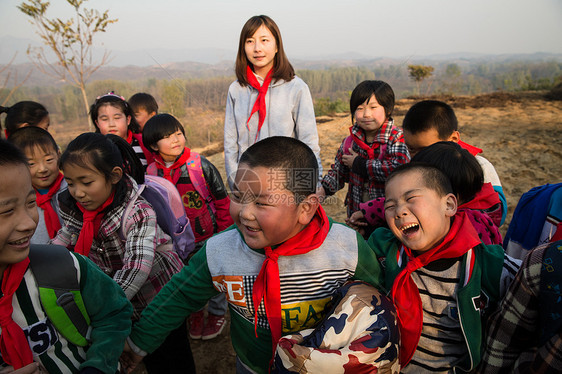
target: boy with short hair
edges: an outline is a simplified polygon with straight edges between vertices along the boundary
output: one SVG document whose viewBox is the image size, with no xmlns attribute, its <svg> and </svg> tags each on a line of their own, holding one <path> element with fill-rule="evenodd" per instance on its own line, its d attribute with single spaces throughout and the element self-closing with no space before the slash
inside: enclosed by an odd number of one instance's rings
<svg viewBox="0 0 562 374">
<path fill-rule="evenodd" d="M 54 246 L 30 247 L 30 240 L 36 228 L 38 217 L 35 192 L 33 188 L 26 158 L 16 146 L 0 139 L 0 239 L 0 275 L 2 279 L 0 303 L 0 361 L 3 370 L 8 366 L 13 367 L 15 373 L 37 372 L 84 373 L 117 373 L 119 354 L 131 327 L 132 307 L 119 286 L 87 258 L 68 252 L 65 248 Z M 83 341 L 74 334 L 68 334 L 68 326 L 57 307 L 60 301 L 68 302 L 68 295 L 74 295 L 70 303 L 79 308 L 84 307 L 89 319 L 90 335 Z M 75 277 L 79 284 L 79 290 L 66 292 L 57 299 L 60 291 L 45 284 L 39 289 L 40 274 L 54 273 L 58 276 L 67 271 L 75 272 Z M 61 262 L 53 260 L 50 256 L 41 256 L 40 272 L 35 257 L 38 249 L 69 257 L 70 268 L 61 268 Z M 44 293 L 53 292 L 56 296 L 45 299 Z M 54 275 L 50 281 L 57 282 Z M 54 303 L 46 304 L 49 300 Z"/>
<path fill-rule="evenodd" d="M 16 145 L 24 153 L 27 158 L 31 174 L 31 179 L 32 185 L 36 193 L 37 203 L 39 214 L 39 221 L 36 229 L 31 241 L 32 244 L 48 244 L 56 235 L 62 226 L 62 221 L 59 214 L 58 196 L 67 189 L 67 184 L 62 174 L 59 169 L 59 163 L 60 153 L 59 148 L 51 134 L 47 131 L 38 127 L 25 127 L 17 130 L 10 136 L 9 141 Z"/>
<path fill-rule="evenodd" d="M 232 344 L 237 354 L 237 372 L 254 373 L 267 373 L 272 354 L 281 335 L 313 327 L 320 322 L 331 296 L 349 279 L 360 279 L 378 287 L 382 281 L 379 265 L 374 254 L 359 234 L 342 224 L 334 222 L 327 217 L 315 194 L 318 177 L 318 164 L 313 151 L 301 141 L 287 137 L 270 137 L 253 144 L 241 156 L 231 198 L 230 213 L 236 225 L 210 238 L 202 249 L 192 257 L 188 265 L 172 278 L 143 313 L 128 341 L 137 354 L 152 351 L 159 346 L 169 332 L 191 313 L 197 311 L 212 297 L 220 292 L 225 293 L 230 308 Z M 142 356 L 127 353 L 128 366 L 133 368 Z"/>
<path fill-rule="evenodd" d="M 497 210 L 488 213 L 498 227 L 502 225 L 505 220 L 507 213 L 507 203 L 499 177 L 493 165 L 486 159 L 478 154 L 483 150 L 473 146 L 462 141 L 458 128 L 458 121 L 456 116 L 452 107 L 444 102 L 435 100 L 424 100 L 413 105 L 406 114 L 403 121 L 403 128 L 404 140 L 412 158 L 422 149 L 439 141 L 452 141 L 456 142 L 476 157 L 484 172 L 484 183 L 491 183 L 495 191 L 498 193 L 501 203 Z"/>
<path fill-rule="evenodd" d="M 515 274 L 519 263 L 505 255 L 500 245 L 483 245 L 464 211 L 457 214 L 457 201 L 448 178 L 438 169 L 432 166 L 413 162 L 397 168 L 386 181 L 385 217 L 389 228 L 378 228 L 368 240 L 384 267 L 386 288 L 391 290 L 391 295 L 397 310 L 401 336 L 400 360 L 403 373 L 416 373 L 423 369 L 446 373 L 460 369 L 467 371 L 474 369 L 480 361 L 484 335 L 482 330 L 489 312 L 495 308 Z"/>
<path fill-rule="evenodd" d="M 143 130 L 144 126 L 149 119 L 158 113 L 158 105 L 154 97 L 150 94 L 141 92 L 135 94 L 129 98 L 128 102 L 134 114 L 136 120 L 140 127 L 141 132 Z"/>
</svg>

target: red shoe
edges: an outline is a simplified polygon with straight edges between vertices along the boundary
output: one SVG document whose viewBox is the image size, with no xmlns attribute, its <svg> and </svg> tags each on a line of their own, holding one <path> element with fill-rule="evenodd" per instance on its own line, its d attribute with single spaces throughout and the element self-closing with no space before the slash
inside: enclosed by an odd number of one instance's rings
<svg viewBox="0 0 562 374">
<path fill-rule="evenodd" d="M 200 309 L 200 311 L 193 313 L 189 316 L 189 336 L 193 339 L 201 339 L 204 328 L 205 321 L 204 320 L 204 311 Z"/>
<path fill-rule="evenodd" d="M 203 330 L 201 339 L 205 340 L 209 340 L 214 338 L 221 334 L 226 324 L 226 320 L 224 315 L 216 315 L 209 313 L 208 315 L 207 322 Z"/>
</svg>

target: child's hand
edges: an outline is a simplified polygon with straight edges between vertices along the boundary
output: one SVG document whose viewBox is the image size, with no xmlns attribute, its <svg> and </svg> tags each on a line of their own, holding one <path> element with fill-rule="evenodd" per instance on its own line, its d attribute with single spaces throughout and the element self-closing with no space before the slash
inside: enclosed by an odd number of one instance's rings
<svg viewBox="0 0 562 374">
<path fill-rule="evenodd" d="M 357 231 L 362 235 L 364 235 L 364 227 L 368 226 L 368 222 L 365 219 L 364 215 L 362 211 L 357 211 L 351 214 L 351 216 L 345 220 L 345 223 L 350 227 Z"/>
<path fill-rule="evenodd" d="M 6 373 L 15 374 L 40 374 L 41 372 L 39 364 L 37 362 L 33 362 L 33 363 L 27 365 L 17 370 L 16 370 L 11 366 L 5 367 L 0 370 L 0 374 L 8 374 Z"/>
<path fill-rule="evenodd" d="M 344 165 L 350 168 L 352 168 L 353 163 L 355 159 L 358 155 L 358 153 L 354 152 L 351 147 L 348 149 L 349 153 L 350 154 L 346 154 L 342 155 L 342 161 Z"/>
<path fill-rule="evenodd" d="M 130 347 L 126 341 L 122 355 L 121 353 L 120 361 L 122 366 L 125 373 L 131 373 L 142 360 L 144 356 L 141 356 L 133 352 L 133 351 Z"/>
<path fill-rule="evenodd" d="M 364 213 L 360 210 L 353 213 L 352 213 L 350 217 L 346 219 L 346 225 L 347 223 L 350 227 L 355 226 L 368 226 L 368 223 L 365 218 Z"/>
</svg>

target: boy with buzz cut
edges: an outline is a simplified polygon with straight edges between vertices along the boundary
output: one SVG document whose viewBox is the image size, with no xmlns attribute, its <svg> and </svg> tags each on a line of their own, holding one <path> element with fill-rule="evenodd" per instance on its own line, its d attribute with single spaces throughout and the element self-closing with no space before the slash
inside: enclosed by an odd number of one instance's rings
<svg viewBox="0 0 562 374">
<path fill-rule="evenodd" d="M 403 131 L 405 143 L 412 159 L 421 149 L 440 141 L 453 141 L 457 143 L 474 155 L 482 167 L 484 174 L 484 183 L 491 183 L 500 198 L 500 205 L 496 208 L 490 209 L 486 212 L 493 220 L 497 227 L 501 226 L 504 222 L 507 214 L 507 203 L 499 177 L 493 165 L 485 158 L 479 155 L 483 150 L 461 141 L 461 136 L 458 130 L 458 121 L 456 116 L 452 107 L 444 102 L 435 100 L 424 100 L 413 105 L 406 114 L 403 121 Z"/>
<path fill-rule="evenodd" d="M 328 303 L 338 288 L 350 279 L 363 280 L 379 288 L 382 277 L 377 259 L 361 236 L 350 228 L 327 217 L 315 194 L 318 177 L 318 165 L 313 150 L 297 139 L 276 136 L 264 139 L 252 145 L 241 156 L 231 197 L 230 213 L 236 225 L 210 238 L 202 249 L 192 257 L 188 265 L 172 278 L 145 310 L 128 340 L 132 352 L 126 347 L 126 367 L 133 368 L 140 360 L 142 355 L 157 348 L 169 332 L 178 326 L 189 314 L 198 310 L 212 297 L 220 292 L 226 294 L 231 316 L 231 338 L 237 357 L 237 373 L 267 373 L 274 350 L 282 335 L 314 327 L 322 320 Z"/>
<path fill-rule="evenodd" d="M 29 245 L 38 221 L 35 189 L 33 189 L 27 159 L 16 146 L 0 139 L 0 245 L 0 275 L 1 279 L 0 308 L 0 372 L 21 373 L 117 373 L 119 359 L 125 340 L 131 329 L 132 306 L 119 286 L 86 257 L 69 252 L 66 248 L 50 245 Z"/>
<path fill-rule="evenodd" d="M 154 97 L 150 94 L 141 92 L 135 94 L 129 98 L 128 103 L 130 105 L 135 117 L 135 119 L 139 125 L 142 132 L 144 126 L 148 120 L 158 113 L 158 105 Z"/>
<path fill-rule="evenodd" d="M 448 178 L 436 167 L 414 162 L 399 167 L 387 178 L 385 190 L 385 217 L 389 228 L 379 228 L 369 237 L 369 243 L 384 267 L 386 288 L 391 290 L 391 297 L 397 310 L 401 338 L 400 361 L 402 373 L 415 373 L 426 370 L 442 373 L 473 370 L 480 361 L 483 349 L 484 335 L 483 330 L 489 313 L 495 309 L 513 278 L 520 263 L 506 256 L 500 245 L 483 245 L 465 212 L 457 213 L 457 201 Z"/>
</svg>

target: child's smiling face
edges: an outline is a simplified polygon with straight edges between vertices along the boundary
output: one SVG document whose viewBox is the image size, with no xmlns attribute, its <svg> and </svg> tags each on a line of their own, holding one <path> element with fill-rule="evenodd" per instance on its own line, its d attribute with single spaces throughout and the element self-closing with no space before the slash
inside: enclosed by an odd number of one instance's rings
<svg viewBox="0 0 562 374">
<path fill-rule="evenodd" d="M 386 115 L 385 108 L 379 104 L 374 94 L 362 104 L 357 107 L 354 114 L 355 120 L 359 127 L 362 128 L 368 137 L 373 138 L 378 132 L 383 123 L 386 121 Z"/>
<path fill-rule="evenodd" d="M 388 181 L 386 186 L 385 215 L 387 223 L 395 236 L 407 247 L 419 253 L 427 251 L 433 248 L 443 240 L 450 229 L 451 219 L 456 212 L 456 197 L 450 193 L 442 196 L 436 191 L 428 187 L 423 178 L 422 172 L 418 170 L 409 170 L 393 177 Z"/>
<path fill-rule="evenodd" d="M 58 163 L 60 155 L 58 151 L 49 146 L 45 149 L 39 146 L 35 146 L 24 151 L 28 160 L 31 174 L 32 186 L 38 189 L 47 189 L 51 187 L 59 175 Z"/>
<path fill-rule="evenodd" d="M 181 155 L 185 148 L 186 142 L 185 136 L 181 130 L 176 130 L 175 132 L 164 137 L 157 142 L 155 146 L 151 147 L 156 151 L 157 151 L 165 162 L 171 162 L 175 161 L 177 157 Z"/>
<path fill-rule="evenodd" d="M 235 179 L 234 190 L 231 195 L 230 214 L 243 236 L 246 243 L 250 248 L 257 249 L 278 245 L 300 232 L 310 221 L 312 217 L 306 207 L 306 203 L 296 204 L 295 195 L 284 187 L 285 181 L 278 180 L 283 173 L 264 167 L 252 168 L 242 162 L 239 166 Z"/>
<path fill-rule="evenodd" d="M 29 250 L 30 240 L 35 231 L 39 217 L 36 202 L 36 196 L 31 184 L 31 177 L 28 169 L 25 164 L 7 164 L 0 166 L 0 174 L 2 178 L 0 182 L 0 271 L 3 271 L 8 265 L 20 262 L 28 256 Z"/>
</svg>

